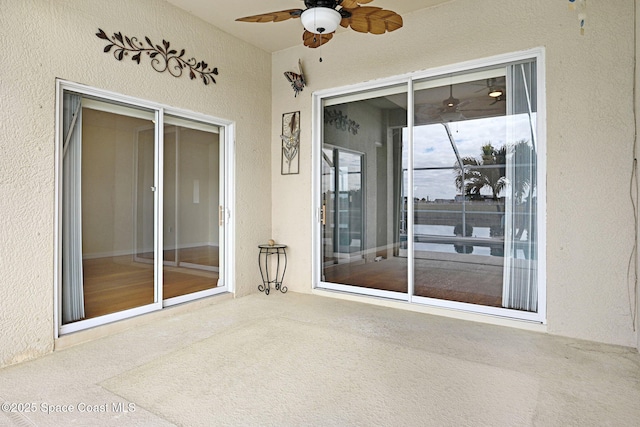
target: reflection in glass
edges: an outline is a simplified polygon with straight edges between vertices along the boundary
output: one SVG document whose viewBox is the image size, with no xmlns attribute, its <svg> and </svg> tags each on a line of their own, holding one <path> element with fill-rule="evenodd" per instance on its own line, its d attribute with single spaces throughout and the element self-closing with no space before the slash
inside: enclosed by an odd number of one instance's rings
<svg viewBox="0 0 640 427">
<path fill-rule="evenodd" d="M 337 195 L 337 201 L 334 202 L 336 210 L 335 215 L 334 231 L 336 235 L 334 239 L 336 254 L 349 254 L 362 252 L 363 246 L 362 232 L 363 220 L 363 200 L 362 196 L 363 190 L 363 154 L 345 152 L 336 149 L 337 157 L 336 173 L 337 181 L 337 190 L 334 196 Z"/>
<path fill-rule="evenodd" d="M 460 307 L 459 303 L 537 312 L 538 297 L 536 213 L 537 209 L 536 96 L 536 65 L 534 60 L 413 81 L 413 106 L 408 104 L 404 86 L 394 86 L 325 99 L 322 156 L 322 287 L 328 284 L 345 285 L 388 292 L 377 292 L 351 288 L 345 290 L 421 302 L 425 298 L 456 302 L 438 305 Z M 413 126 L 408 125 L 407 115 L 413 115 Z"/>
<path fill-rule="evenodd" d="M 427 124 L 415 127 L 414 183 L 416 188 L 414 207 L 415 275 L 414 294 L 418 296 L 499 307 L 502 303 L 505 199 L 502 193 L 505 185 L 505 145 L 497 148 L 477 135 L 480 128 L 497 138 L 505 128 L 505 117 L 498 116 L 491 118 L 482 118 L 456 123 Z"/>
<path fill-rule="evenodd" d="M 403 99 L 406 106 L 406 91 L 404 87 L 393 88 L 390 95 L 377 97 L 375 93 L 364 94 L 357 100 L 345 103 L 326 103 L 325 109 L 324 143 L 322 147 L 322 278 L 323 282 L 391 292 L 407 293 L 407 258 L 401 252 L 400 218 L 403 201 L 402 166 L 402 127 L 406 126 L 406 108 L 401 106 Z"/>
<path fill-rule="evenodd" d="M 220 205 L 220 173 L 219 169 L 220 157 L 220 139 L 217 127 L 193 123 L 182 120 L 180 125 L 172 125 L 172 118 L 167 116 L 164 134 L 164 205 L 163 298 L 167 299 L 213 288 L 217 286 L 219 275 L 219 266 L 220 228 L 218 222 L 218 209 Z"/>
<path fill-rule="evenodd" d="M 414 242 L 414 295 L 480 305 L 537 311 L 537 284 L 535 254 L 535 154 L 534 145 L 535 97 L 531 97 L 535 72 L 534 63 L 512 65 L 502 69 L 503 75 L 495 75 L 483 80 L 466 81 L 458 77 L 457 82 L 438 86 L 428 81 L 416 83 L 416 123 L 414 129 Z M 478 87 L 489 92 L 487 96 L 477 97 Z M 501 95 L 494 97 L 496 87 L 501 88 Z M 432 102 L 439 97 L 443 100 L 441 104 Z"/>
</svg>

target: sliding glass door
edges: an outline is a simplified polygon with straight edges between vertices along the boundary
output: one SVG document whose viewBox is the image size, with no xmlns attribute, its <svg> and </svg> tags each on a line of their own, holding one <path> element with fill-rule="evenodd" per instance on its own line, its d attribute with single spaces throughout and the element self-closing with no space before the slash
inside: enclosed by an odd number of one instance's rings
<svg viewBox="0 0 640 427">
<path fill-rule="evenodd" d="M 154 113 L 151 111 L 107 103 L 72 93 L 65 93 L 64 121 L 69 124 L 65 130 L 63 151 L 62 226 L 62 303 L 63 323 L 70 323 L 158 303 L 154 282 L 154 180 L 157 173 L 153 160 L 157 155 L 153 135 L 145 135 L 140 145 L 137 140 L 137 129 L 153 127 Z M 134 236 L 137 232 L 141 238 L 136 241 L 143 244 L 148 263 L 138 263 L 130 256 L 137 250 Z M 135 183 L 141 180 L 144 185 L 137 188 Z M 137 157 L 137 166 L 131 161 Z"/>
<path fill-rule="evenodd" d="M 325 287 L 344 286 L 353 292 L 395 297 L 407 292 L 407 267 L 406 246 L 401 231 L 402 214 L 405 204 L 403 181 L 403 153 L 406 149 L 401 137 L 403 128 L 406 124 L 406 109 L 398 105 L 406 102 L 406 85 L 398 85 L 384 90 L 359 93 L 350 100 L 337 99 L 325 101 L 321 167 L 322 257 L 321 277 Z"/>
<path fill-rule="evenodd" d="M 419 80 L 414 85 L 414 109 L 417 113 L 413 129 L 414 148 L 413 173 L 415 223 L 412 236 L 415 243 L 414 258 L 414 296 L 501 308 L 504 265 L 504 238 L 507 142 L 506 71 L 504 67 L 488 70 L 437 79 Z M 488 94 L 494 89 L 503 91 L 502 96 L 493 97 Z"/>
<path fill-rule="evenodd" d="M 168 115 L 165 119 L 164 138 L 164 194 L 163 297 L 172 302 L 181 302 L 183 296 L 212 289 L 218 286 L 222 253 L 220 249 L 224 234 L 220 217 L 220 207 L 224 204 L 220 198 L 224 193 L 224 182 L 219 160 L 224 157 L 223 145 L 220 140 L 220 127 L 188 121 Z"/>
<path fill-rule="evenodd" d="M 226 291 L 224 284 L 227 201 L 225 127 L 191 117 L 165 113 L 165 109 L 137 106 L 123 102 L 103 99 L 93 94 L 71 89 L 62 89 L 59 154 L 59 180 L 59 270 L 60 332 L 65 333 L 159 309 L 166 306 Z"/>
<path fill-rule="evenodd" d="M 320 148 L 321 152 L 319 184 L 321 252 L 316 287 L 385 297 L 419 303 L 534 320 L 542 319 L 545 313 L 540 310 L 540 232 L 540 185 L 538 122 L 538 74 L 536 57 L 442 74 L 411 78 L 409 85 L 392 84 L 363 91 L 317 96 L 322 113 Z M 354 229 L 353 218 L 363 223 Z"/>
</svg>

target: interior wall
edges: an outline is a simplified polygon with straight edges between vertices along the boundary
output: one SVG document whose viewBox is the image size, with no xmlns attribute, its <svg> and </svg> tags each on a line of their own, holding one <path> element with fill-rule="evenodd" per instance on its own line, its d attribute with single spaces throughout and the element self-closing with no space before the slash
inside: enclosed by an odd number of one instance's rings
<svg viewBox="0 0 640 427">
<path fill-rule="evenodd" d="M 634 243 L 634 222 L 629 190 L 633 153 L 634 123 L 633 110 L 634 14 L 633 3 L 628 1 L 590 2 L 585 33 L 581 36 L 577 12 L 568 10 L 568 2 L 553 0 L 518 2 L 506 0 L 485 0 L 480 8 L 473 0 L 455 0 L 445 4 L 405 15 L 403 28 L 393 33 L 379 36 L 348 31 L 340 32 L 319 50 L 300 46 L 274 53 L 272 60 L 273 114 L 272 129 L 279 130 L 281 113 L 301 110 L 301 175 L 282 176 L 278 173 L 280 144 L 277 130 L 272 133 L 273 235 L 289 246 L 289 263 L 285 280 L 290 290 L 309 293 L 312 289 L 311 260 L 312 201 L 311 194 L 311 96 L 314 91 L 343 86 L 538 47 L 545 48 L 545 64 L 540 64 L 546 73 L 547 207 L 547 264 L 546 268 L 547 330 L 553 334 L 636 347 L 638 338 L 634 328 L 632 312 L 633 303 L 628 294 L 627 265 Z M 296 98 L 282 73 L 295 70 L 299 58 L 302 62 L 308 86 Z"/>
<path fill-rule="evenodd" d="M 236 122 L 236 204 L 232 219 L 236 226 L 236 296 L 255 292 L 261 276 L 255 262 L 258 244 L 270 238 L 271 220 L 270 211 L 255 207 L 271 205 L 270 133 L 263 131 L 271 128 L 271 55 L 236 39 L 193 16 L 161 0 L 147 0 L 143 2 L 87 0 L 25 0 L 0 2 L 0 44 L 4 58 L 0 73 L 1 90 L 0 127 L 0 196 L 3 225 L 0 229 L 0 329 L 3 335 L 0 350 L 0 367 L 40 356 L 52 350 L 54 341 L 54 315 L 55 175 L 55 81 L 59 78 Z M 176 49 L 219 68 L 217 83 L 206 86 L 199 80 L 191 80 L 187 73 L 176 79 L 167 72 L 157 72 L 150 66 L 150 58 L 143 55 L 139 65 L 132 61 L 130 54 L 118 62 L 111 53 L 104 53 L 106 42 L 96 37 L 99 27 L 110 35 L 117 32 L 142 40 L 146 37 L 159 44 L 166 40 Z"/>
<path fill-rule="evenodd" d="M 85 108 L 83 112 L 82 133 L 82 222 L 84 231 L 82 244 L 83 256 L 90 258 L 132 254 L 134 246 L 133 202 L 134 198 L 133 193 L 135 175 L 132 160 L 135 156 L 136 128 L 147 125 L 148 121 L 98 111 Z"/>
<path fill-rule="evenodd" d="M 341 113 L 361 125 L 356 136 L 349 132 L 329 125 L 325 126 L 325 140 L 327 144 L 346 149 L 363 155 L 362 176 L 362 195 L 363 232 L 362 238 L 365 258 L 372 262 L 376 255 L 375 249 L 377 245 L 378 201 L 377 183 L 379 174 L 378 167 L 378 158 L 377 151 L 382 151 L 369 142 L 374 141 L 380 141 L 382 113 L 380 109 L 360 103 L 340 104 L 330 108 Z M 385 177 L 386 173 L 382 171 Z"/>
<path fill-rule="evenodd" d="M 212 224 L 211 217 L 212 209 L 216 218 L 217 214 L 213 208 L 218 206 L 218 156 L 212 159 L 210 153 L 212 147 L 218 148 L 217 140 L 219 135 L 195 130 L 181 129 L 180 134 L 180 164 L 178 181 L 180 185 L 178 208 L 180 214 L 178 231 L 179 235 L 178 248 L 207 245 L 209 242 L 218 244 L 218 229 L 217 222 Z"/>
</svg>

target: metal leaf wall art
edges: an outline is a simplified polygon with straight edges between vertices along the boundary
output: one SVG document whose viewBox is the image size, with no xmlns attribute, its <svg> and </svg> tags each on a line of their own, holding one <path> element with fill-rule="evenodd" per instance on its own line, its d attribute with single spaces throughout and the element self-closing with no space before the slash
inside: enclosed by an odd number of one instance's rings
<svg viewBox="0 0 640 427">
<path fill-rule="evenodd" d="M 151 58 L 151 65 L 154 70 L 161 73 L 167 71 L 174 77 L 180 77 L 184 71 L 189 71 L 189 76 L 191 80 L 200 78 L 206 86 L 212 83 L 216 83 L 214 76 L 218 76 L 218 67 L 211 68 L 205 61 L 197 61 L 195 58 L 185 59 L 185 50 L 181 48 L 180 52 L 171 48 L 170 42 L 163 40 L 161 45 L 153 43 L 149 37 L 145 37 L 146 44 L 138 40 L 138 38 L 125 36 L 120 32 L 114 33 L 111 38 L 100 28 L 99 32 L 95 35 L 99 38 L 105 40 L 110 43 L 103 49 L 105 53 L 111 52 L 117 60 L 122 61 L 125 57 L 130 56 L 132 61 L 140 64 L 142 54 L 144 53 Z"/>
<path fill-rule="evenodd" d="M 357 135 L 360 128 L 360 124 L 353 120 L 349 119 L 347 115 L 344 115 L 342 111 L 338 110 L 333 110 L 325 109 L 324 114 L 324 123 L 330 126 L 334 126 L 338 130 L 346 131 L 354 135 Z"/>
</svg>

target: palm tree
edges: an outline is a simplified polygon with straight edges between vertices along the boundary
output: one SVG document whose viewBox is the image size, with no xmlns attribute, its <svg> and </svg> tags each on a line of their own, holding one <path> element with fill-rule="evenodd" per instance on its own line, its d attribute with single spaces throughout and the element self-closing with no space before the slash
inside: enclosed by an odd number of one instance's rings
<svg viewBox="0 0 640 427">
<path fill-rule="evenodd" d="M 457 188 L 464 196 L 469 195 L 480 194 L 480 190 L 486 187 L 491 188 L 493 200 L 497 200 L 498 195 L 508 183 L 506 176 L 506 157 L 508 152 L 511 156 L 511 161 L 516 165 L 518 172 L 513 174 L 510 179 L 515 204 L 523 206 L 533 202 L 536 185 L 535 176 L 535 150 L 527 140 L 520 140 L 508 146 L 504 145 L 496 150 L 490 142 L 482 146 L 482 154 L 480 158 L 468 157 L 461 158 L 463 169 L 458 162 L 454 165 L 455 175 L 455 184 Z M 528 227 L 522 215 L 516 215 L 515 239 L 519 240 Z M 502 235 L 502 225 L 492 227 L 491 235 Z M 534 230 L 528 230 L 529 234 Z"/>
<path fill-rule="evenodd" d="M 535 164 L 535 148 L 526 140 L 520 140 L 513 145 L 511 151 L 513 154 L 512 160 L 515 164 L 517 169 L 517 173 L 513 173 L 511 178 L 513 197 L 520 213 L 515 217 L 515 240 L 520 240 L 526 230 L 530 240 L 535 232 L 535 222 L 532 222 L 530 216 L 531 208 L 531 204 L 535 202 L 536 177 Z"/>
<path fill-rule="evenodd" d="M 497 149 L 489 142 L 482 147 L 482 154 L 480 158 L 468 157 L 461 158 L 462 166 L 457 162 L 454 166 L 455 180 L 456 187 L 464 196 L 469 195 L 479 195 L 481 190 L 486 187 L 490 188 L 492 192 L 492 198 L 497 201 L 499 192 L 506 186 L 506 161 L 507 149 L 506 144 Z"/>
<path fill-rule="evenodd" d="M 513 194 L 518 204 L 525 202 L 525 200 L 535 188 L 535 173 L 534 169 L 535 155 L 535 151 L 528 141 L 523 139 L 515 143 L 510 151 L 513 153 L 513 162 L 517 165 L 519 172 L 512 179 Z"/>
</svg>

